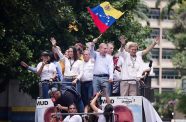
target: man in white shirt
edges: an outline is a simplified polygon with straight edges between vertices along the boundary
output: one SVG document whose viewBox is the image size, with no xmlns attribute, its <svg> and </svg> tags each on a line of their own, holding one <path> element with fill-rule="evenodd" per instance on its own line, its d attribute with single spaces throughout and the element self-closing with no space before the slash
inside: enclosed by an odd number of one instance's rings
<svg viewBox="0 0 186 122">
<path fill-rule="evenodd" d="M 73 114 L 69 115 L 66 117 L 65 118 L 63 121 L 64 122 L 82 122 L 82 119 L 80 115 L 71 115 Z M 68 106 L 68 113 L 77 113 L 77 109 L 75 104 L 70 104 L 72 105 Z"/>
<path fill-rule="evenodd" d="M 95 94 L 101 90 L 106 91 L 106 94 L 110 95 L 111 92 L 109 91 L 111 90 L 110 83 L 114 82 L 113 81 L 113 61 L 112 57 L 108 54 L 107 53 L 107 44 L 103 43 L 102 42 L 99 46 L 99 52 L 96 52 L 94 49 L 94 44 L 95 46 L 94 42 L 96 42 L 93 40 L 90 52 L 91 52 L 92 59 L 93 57 L 95 61 L 94 67 L 93 78 L 93 94 Z"/>
<path fill-rule="evenodd" d="M 124 45 L 123 46 L 120 50 L 121 52 L 121 56 L 123 57 L 124 61 L 124 65 L 122 67 L 121 73 L 121 77 L 123 80 L 132 79 L 139 79 L 142 75 L 144 68 L 144 63 L 142 57 L 142 56 L 147 54 L 158 42 L 159 44 L 159 38 L 156 38 L 156 39 L 149 47 L 142 51 L 138 51 L 138 44 L 133 42 L 130 42 L 129 46 L 128 44 L 128 52 L 123 49 L 122 48 L 124 47 L 125 43 L 125 38 L 120 38 L 120 42 Z M 135 81 L 122 81 L 120 84 L 120 92 L 121 96 L 135 96 L 137 95 L 138 87 L 137 82 Z"/>
<path fill-rule="evenodd" d="M 81 95 L 83 96 L 82 99 L 85 107 L 88 103 L 88 102 L 93 95 L 93 88 L 92 84 L 93 76 L 94 63 L 93 59 L 90 58 L 90 52 L 88 50 L 84 50 L 83 54 L 83 58 L 84 60 L 82 64 L 81 70 L 83 70 L 80 72 L 83 72 L 81 79 L 80 78 L 81 84 Z"/>
</svg>

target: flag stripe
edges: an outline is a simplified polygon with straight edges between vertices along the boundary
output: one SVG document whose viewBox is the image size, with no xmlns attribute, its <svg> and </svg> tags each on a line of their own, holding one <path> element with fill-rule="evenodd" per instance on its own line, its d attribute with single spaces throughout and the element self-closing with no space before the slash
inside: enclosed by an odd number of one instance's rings
<svg viewBox="0 0 186 122">
<path fill-rule="evenodd" d="M 117 10 L 111 6 L 109 2 L 104 2 L 99 5 L 93 8 L 92 9 L 88 7 L 88 10 L 95 24 L 98 28 L 101 33 L 105 32 L 116 20 L 117 19 L 124 14 L 122 12 Z"/>
<path fill-rule="evenodd" d="M 116 21 L 115 18 L 114 18 L 111 16 L 105 14 L 103 9 L 99 4 L 98 6 L 90 10 L 96 15 L 97 15 L 100 20 L 104 23 L 106 24 L 104 25 L 110 26 Z"/>
<path fill-rule="evenodd" d="M 96 14 L 95 15 L 89 7 L 87 8 L 95 24 L 98 28 L 101 33 L 105 32 L 109 27 L 110 26 L 105 25 L 99 18 Z"/>
<path fill-rule="evenodd" d="M 109 2 L 104 2 L 99 5 L 102 7 L 105 14 L 111 16 L 115 19 L 119 19 L 124 13 L 118 10 L 117 10 L 111 6 Z"/>
</svg>

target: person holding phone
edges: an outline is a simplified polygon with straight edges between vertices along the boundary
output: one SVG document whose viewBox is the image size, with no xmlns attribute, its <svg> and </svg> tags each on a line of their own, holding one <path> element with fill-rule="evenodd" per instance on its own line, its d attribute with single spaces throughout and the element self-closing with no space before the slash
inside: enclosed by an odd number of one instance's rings
<svg viewBox="0 0 186 122">
<path fill-rule="evenodd" d="M 51 83 L 55 80 L 56 76 L 56 68 L 55 64 L 54 64 L 50 62 L 51 60 L 50 53 L 47 51 L 43 51 L 41 54 L 41 62 L 37 65 L 37 69 L 36 73 L 40 76 L 40 80 L 42 84 L 42 96 L 44 99 L 49 98 L 49 96 L 48 92 L 50 87 L 53 88 L 51 87 L 56 87 L 52 85 L 56 85 Z"/>
<path fill-rule="evenodd" d="M 90 105 L 96 114 L 97 112 L 98 114 L 98 122 L 114 122 L 114 113 L 113 115 L 114 111 L 114 107 L 113 107 L 111 103 L 110 105 L 110 99 L 105 90 L 102 91 L 100 90 L 93 99 L 90 104 Z M 107 104 L 104 108 L 104 110 L 102 110 L 96 106 L 96 102 L 98 99 L 105 91 L 106 100 Z"/>
</svg>

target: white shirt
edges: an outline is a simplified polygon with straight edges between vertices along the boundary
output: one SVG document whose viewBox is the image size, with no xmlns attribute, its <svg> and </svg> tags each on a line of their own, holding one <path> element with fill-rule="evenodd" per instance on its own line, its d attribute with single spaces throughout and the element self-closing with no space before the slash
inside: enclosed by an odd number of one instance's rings
<svg viewBox="0 0 186 122">
<path fill-rule="evenodd" d="M 81 78 L 81 82 L 86 81 L 92 81 L 93 79 L 93 75 L 94 65 L 94 61 L 91 59 L 90 58 L 88 62 L 83 61 L 85 62 L 82 63 L 81 72 L 82 70 L 83 74 Z"/>
<path fill-rule="evenodd" d="M 106 122 L 106 118 L 105 118 L 104 114 L 98 114 L 98 122 Z M 104 113 L 104 111 L 100 109 L 98 109 L 98 113 Z M 113 118 L 113 122 L 115 119 L 116 118 Z M 114 116 L 113 115 L 113 117 L 114 117 Z"/>
<path fill-rule="evenodd" d="M 40 75 L 41 82 L 42 81 L 47 80 L 51 80 L 49 79 L 53 78 L 55 72 L 56 74 L 56 67 L 54 63 L 52 63 L 44 65 L 43 69 Z M 37 70 L 38 72 L 41 66 L 42 66 L 42 62 L 40 62 L 37 66 Z"/>
<path fill-rule="evenodd" d="M 64 76 L 77 76 L 78 79 L 80 79 L 83 73 L 84 72 L 81 72 L 80 68 L 82 64 L 82 61 L 81 60 L 77 60 L 75 61 L 71 59 L 69 59 L 65 57 L 64 59 L 65 61 L 65 67 Z"/>
<path fill-rule="evenodd" d="M 83 73 L 80 71 L 80 68 L 82 64 L 82 61 L 80 60 L 76 60 L 76 61 L 66 58 L 56 46 L 55 50 L 60 58 L 60 60 L 64 60 L 65 66 L 64 76 L 70 77 L 73 76 L 78 76 L 76 78 L 80 79 Z"/>
<path fill-rule="evenodd" d="M 98 122 L 106 122 L 105 116 L 102 114 L 98 114 Z M 104 111 L 100 109 L 98 109 L 98 113 L 103 113 Z"/>
<path fill-rule="evenodd" d="M 121 72 L 120 72 L 116 70 L 114 70 L 114 80 L 121 80 Z M 122 57 L 120 55 L 117 63 L 117 66 L 120 67 L 120 71 L 122 67 L 123 64 L 124 66 L 124 62 Z"/>
<path fill-rule="evenodd" d="M 82 120 L 81 116 L 77 115 L 73 115 L 71 118 L 69 114 L 63 121 L 64 122 L 82 122 Z"/>
<path fill-rule="evenodd" d="M 113 93 L 115 93 L 119 91 L 119 86 L 120 82 L 118 81 L 117 82 L 113 82 L 112 87 L 113 87 L 112 92 Z M 119 71 L 115 69 L 114 72 L 114 80 L 122 80 L 121 79 L 121 72 L 119 72 Z M 124 65 L 123 59 L 120 55 L 117 63 L 117 66 L 120 67 L 120 71 L 121 70 L 123 63 Z"/>
<path fill-rule="evenodd" d="M 142 51 L 138 51 L 136 54 L 136 57 L 133 57 L 130 55 L 131 54 L 125 51 L 123 51 L 123 55 L 121 56 L 124 56 L 124 65 L 122 65 L 121 76 L 121 77 L 123 80 L 130 79 L 136 79 L 142 75 L 144 63 L 142 59 Z M 130 81 L 129 83 L 133 84 L 137 83 L 135 81 Z"/>
</svg>

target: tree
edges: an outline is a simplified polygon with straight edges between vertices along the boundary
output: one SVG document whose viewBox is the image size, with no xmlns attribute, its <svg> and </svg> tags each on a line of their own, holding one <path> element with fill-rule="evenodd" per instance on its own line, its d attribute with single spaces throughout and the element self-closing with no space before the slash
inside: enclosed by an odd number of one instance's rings
<svg viewBox="0 0 186 122">
<path fill-rule="evenodd" d="M 173 42 L 177 48 L 177 50 L 173 58 L 173 62 L 175 66 L 179 69 L 180 69 L 181 75 L 181 76 L 185 76 L 186 74 L 186 61 L 185 63 L 186 57 L 186 42 L 185 44 L 186 36 L 186 2 L 182 2 L 184 3 L 179 5 L 179 9 L 176 10 L 175 23 L 174 27 L 170 32 L 170 38 Z"/>
<path fill-rule="evenodd" d="M 0 39 L 1 41 L 0 46 L 2 47 L 0 50 L 0 62 L 1 70 L 0 68 L 1 77 L 2 81 L 0 82 L 1 86 L 1 92 L 5 89 L 7 84 L 10 79 L 18 79 L 20 82 L 20 89 L 35 98 L 38 96 L 38 92 L 36 91 L 38 82 L 38 77 L 31 73 L 29 73 L 25 70 L 21 68 L 19 64 L 21 60 L 25 61 L 29 64 L 36 65 L 39 61 L 40 52 L 43 50 L 50 50 L 51 46 L 49 40 L 51 36 L 55 37 L 58 41 L 58 45 L 60 45 L 63 51 L 68 47 L 78 42 L 84 43 L 91 40 L 99 35 L 98 29 L 95 26 L 88 12 L 87 11 L 86 7 L 93 7 L 100 4 L 101 0 L 43 0 L 39 1 L 35 0 L 23 0 L 19 1 L 15 0 L 0 0 L 0 10 L 2 14 L 0 16 Z M 125 12 L 124 16 L 120 19 L 102 36 L 101 41 L 112 41 L 116 44 L 116 48 L 119 47 L 118 41 L 117 37 L 123 33 L 129 40 L 138 42 L 141 48 L 145 48 L 144 40 L 148 35 L 150 31 L 148 27 L 143 27 L 136 21 L 135 16 L 136 16 L 135 11 L 141 3 L 137 0 L 131 2 L 130 0 L 109 0 L 113 6 L 120 10 Z M 79 31 L 73 31 L 69 32 L 69 24 L 74 21 Z M 123 4 L 118 4 L 121 2 Z"/>
<path fill-rule="evenodd" d="M 172 9 L 174 10 L 174 14 L 173 18 L 175 21 L 175 23 L 173 29 L 170 30 L 167 35 L 168 35 L 168 39 L 174 43 L 176 47 L 176 50 L 172 58 L 173 63 L 176 68 L 179 69 L 181 77 L 186 75 L 186 61 L 185 63 L 186 57 L 186 42 L 185 44 L 186 36 L 186 2 L 183 0 L 171 0 L 167 6 L 166 5 L 164 9 L 163 8 L 163 12 L 162 17 L 165 13 L 169 13 L 171 10 Z M 181 92 L 182 93 L 176 94 L 176 99 L 178 100 L 177 105 L 177 110 L 185 114 L 186 114 L 185 106 L 186 96 L 185 94 Z M 177 8 L 173 8 L 174 4 L 175 5 L 179 6 Z M 157 3 L 158 6 L 160 4 L 158 3 L 162 0 L 158 0 Z"/>
<path fill-rule="evenodd" d="M 177 99 L 177 97 L 178 93 L 176 92 L 172 93 L 169 93 L 155 94 L 155 102 L 154 106 L 160 116 L 165 119 L 166 117 L 166 119 L 170 118 L 168 119 L 172 118 L 171 119 L 173 118 L 172 114 L 174 111 L 176 105 Z"/>
</svg>

